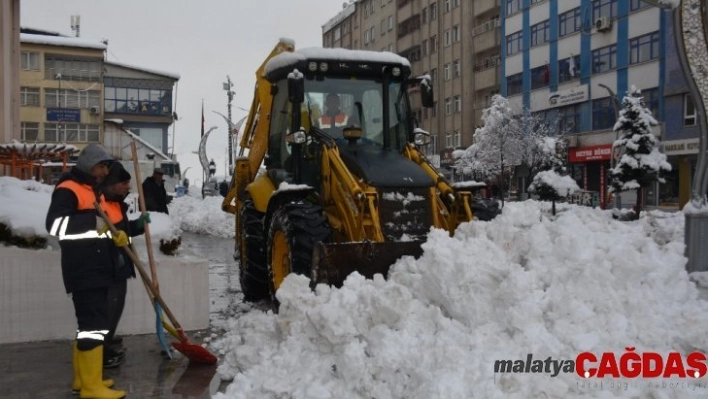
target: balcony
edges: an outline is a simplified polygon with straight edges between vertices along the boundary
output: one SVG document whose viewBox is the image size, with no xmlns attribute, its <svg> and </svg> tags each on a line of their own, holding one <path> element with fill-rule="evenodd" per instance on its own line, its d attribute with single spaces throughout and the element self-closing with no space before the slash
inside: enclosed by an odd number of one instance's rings
<svg viewBox="0 0 708 399">
<path fill-rule="evenodd" d="M 498 12 L 500 7 L 497 0 L 475 0 L 474 9 L 475 15 L 482 15 L 488 12 L 493 11 Z"/>
<path fill-rule="evenodd" d="M 493 19 L 489 21 L 478 26 L 473 29 L 472 36 L 476 36 L 491 30 L 493 30 L 500 27 L 500 20 L 498 19 Z"/>
<path fill-rule="evenodd" d="M 501 81 L 500 75 L 501 71 L 500 66 L 497 66 L 476 72 L 475 73 L 475 91 L 478 91 L 494 87 L 500 85 Z"/>
<path fill-rule="evenodd" d="M 480 33 L 474 37 L 474 52 L 477 53 L 483 52 L 495 48 L 500 48 L 501 44 L 501 36 L 499 28 L 497 24 L 495 27 L 488 30 L 484 30 Z M 487 26 L 487 24 L 485 24 L 475 29 L 475 31 L 480 28 Z M 496 20 L 492 20 L 494 21 L 489 22 L 496 22 Z"/>
</svg>

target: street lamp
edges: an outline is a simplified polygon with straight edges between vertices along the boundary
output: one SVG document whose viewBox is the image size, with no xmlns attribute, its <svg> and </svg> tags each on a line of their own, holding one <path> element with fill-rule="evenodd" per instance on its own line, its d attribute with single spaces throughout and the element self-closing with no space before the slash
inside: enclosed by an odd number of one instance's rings
<svg viewBox="0 0 708 399">
<path fill-rule="evenodd" d="M 223 82 L 223 89 L 227 92 L 228 102 L 228 121 L 230 126 L 232 120 L 232 110 L 231 112 L 233 97 L 235 92 L 230 89 L 234 86 L 228 74 L 227 76 L 227 82 Z M 233 175 L 233 141 L 231 135 L 231 129 L 229 125 L 227 132 L 228 149 L 229 169 L 229 175 Z"/>
</svg>

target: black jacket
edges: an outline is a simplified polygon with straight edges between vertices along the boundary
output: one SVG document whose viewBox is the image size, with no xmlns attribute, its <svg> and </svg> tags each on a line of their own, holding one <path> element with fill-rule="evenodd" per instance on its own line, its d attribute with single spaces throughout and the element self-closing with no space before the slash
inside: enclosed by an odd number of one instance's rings
<svg viewBox="0 0 708 399">
<path fill-rule="evenodd" d="M 128 205 L 124 202 L 124 198 L 113 198 L 107 194 L 105 197 L 107 202 L 118 202 L 121 208 L 121 212 L 123 219 L 113 225 L 119 230 L 125 231 L 129 237 L 133 237 L 144 234 L 144 227 L 136 220 L 129 220 L 127 214 Z M 113 249 L 115 250 L 113 256 L 117 259 L 116 264 L 116 273 L 115 278 L 119 280 L 131 278 L 136 276 L 133 262 L 122 248 L 120 248 L 114 245 Z M 132 244 L 128 246 L 135 253 Z"/>
<path fill-rule="evenodd" d="M 117 258 L 115 256 L 115 245 L 110 238 L 97 236 L 96 232 L 98 212 L 91 207 L 87 206 L 83 209 L 79 209 L 80 200 L 72 189 L 57 187 L 53 193 L 46 219 L 46 228 L 50 234 L 58 237 L 61 249 L 61 260 L 62 274 L 65 288 L 68 293 L 76 291 L 112 286 L 116 277 Z M 61 176 L 57 185 L 69 180 L 85 186 L 95 187 L 95 179 L 91 176 L 74 167 L 71 171 Z M 99 198 L 94 189 L 87 189 L 84 202 L 89 203 Z"/>
<path fill-rule="evenodd" d="M 159 212 L 169 214 L 167 206 L 168 200 L 165 188 L 164 187 L 164 181 L 160 184 L 152 177 L 147 177 L 142 184 L 143 189 L 143 193 L 145 197 L 145 203 L 147 211 Z"/>
</svg>

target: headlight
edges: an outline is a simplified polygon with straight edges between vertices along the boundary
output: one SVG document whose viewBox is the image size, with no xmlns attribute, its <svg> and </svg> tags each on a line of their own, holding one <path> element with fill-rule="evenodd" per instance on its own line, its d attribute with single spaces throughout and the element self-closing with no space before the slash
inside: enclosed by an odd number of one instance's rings
<svg viewBox="0 0 708 399">
<path fill-rule="evenodd" d="M 293 144 L 301 144 L 306 142 L 306 138 L 307 138 L 306 134 L 304 130 L 299 130 L 295 132 L 287 135 L 286 138 L 286 142 Z"/>
<path fill-rule="evenodd" d="M 312 72 L 313 72 L 317 70 L 317 63 L 313 61 L 308 64 L 308 70 Z"/>
<path fill-rule="evenodd" d="M 321 62 L 319 68 L 321 72 L 327 72 L 328 68 L 328 64 L 325 62 Z"/>
<path fill-rule="evenodd" d="M 430 143 L 430 135 L 426 133 L 419 132 L 415 134 L 414 138 L 414 142 L 417 146 L 421 146 L 426 145 Z"/>
<path fill-rule="evenodd" d="M 401 68 L 399 67 L 394 67 L 392 70 L 392 75 L 396 77 L 400 76 L 401 72 Z"/>
</svg>

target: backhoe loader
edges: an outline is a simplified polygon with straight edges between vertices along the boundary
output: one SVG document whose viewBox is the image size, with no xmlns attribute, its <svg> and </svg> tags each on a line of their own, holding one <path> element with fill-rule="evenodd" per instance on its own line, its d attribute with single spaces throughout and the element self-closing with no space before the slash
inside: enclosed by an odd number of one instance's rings
<svg viewBox="0 0 708 399">
<path fill-rule="evenodd" d="M 235 215 L 236 236 L 235 257 L 240 263 L 240 282 L 246 299 L 252 301 L 273 296 L 287 275 L 293 272 L 309 276 L 313 285 L 323 283 L 340 286 L 348 274 L 356 271 L 369 278 L 378 272 L 386 276 L 390 266 L 403 255 L 420 256 L 422 242 L 431 228 L 445 229 L 452 235 L 459 223 L 473 220 L 470 191 L 458 191 L 438 172 L 420 150 L 431 140 L 429 134 L 419 128 L 411 110 L 410 92 L 425 107 L 433 107 L 432 85 L 428 76 L 412 77 L 409 61 L 393 53 L 341 49 L 313 48 L 295 50 L 292 42 L 281 39 L 256 72 L 257 82 L 254 97 L 244 130 L 229 191 L 222 205 L 223 210 Z M 334 112 L 326 107 L 330 97 L 338 97 L 339 109 Z"/>
</svg>

